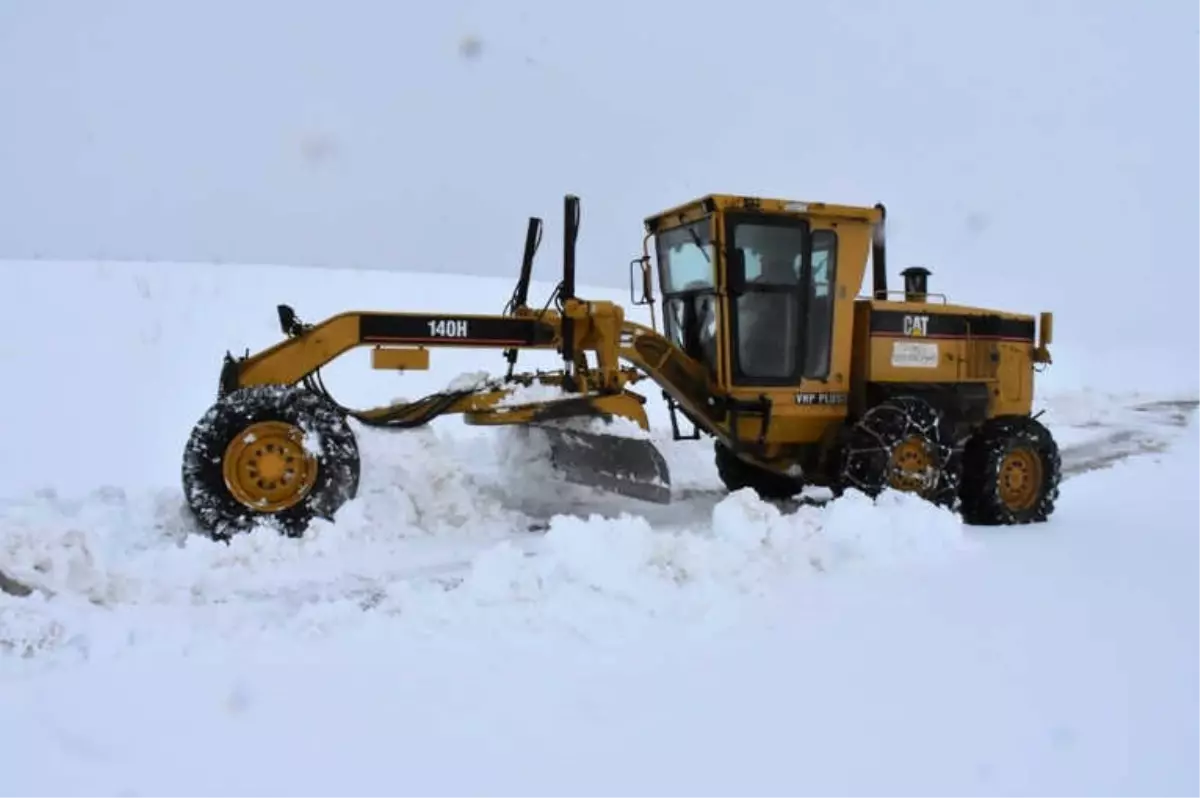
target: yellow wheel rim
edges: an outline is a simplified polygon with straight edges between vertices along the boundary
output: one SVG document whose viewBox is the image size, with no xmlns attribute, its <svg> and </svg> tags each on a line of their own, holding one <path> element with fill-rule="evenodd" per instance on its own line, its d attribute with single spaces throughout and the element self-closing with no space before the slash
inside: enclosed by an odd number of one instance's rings
<svg viewBox="0 0 1200 798">
<path fill-rule="evenodd" d="M 226 485 L 237 501 L 257 512 L 277 512 L 294 506 L 306 496 L 315 483 L 318 469 L 316 458 L 303 448 L 304 433 L 300 428 L 279 420 L 254 423 L 247 427 L 226 446 L 223 462 L 223 476 Z"/>
<path fill-rule="evenodd" d="M 1033 450 L 1022 448 L 1008 452 L 1000 463 L 998 493 L 1002 502 L 1011 510 L 1017 511 L 1029 509 L 1034 505 L 1039 495 L 1043 480 L 1043 468 L 1041 460 Z"/>
<path fill-rule="evenodd" d="M 919 493 L 929 487 L 930 470 L 933 465 L 933 459 L 928 441 L 917 435 L 913 435 L 900 442 L 892 451 L 889 483 L 892 488 L 899 490 Z"/>
</svg>

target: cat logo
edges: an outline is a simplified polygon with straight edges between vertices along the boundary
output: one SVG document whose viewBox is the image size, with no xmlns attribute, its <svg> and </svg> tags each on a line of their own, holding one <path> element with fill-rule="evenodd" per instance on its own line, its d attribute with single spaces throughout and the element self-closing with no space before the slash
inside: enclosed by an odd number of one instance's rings
<svg viewBox="0 0 1200 798">
<path fill-rule="evenodd" d="M 906 336 L 915 337 L 925 337 L 928 333 L 928 328 L 929 316 L 925 315 L 905 315 L 903 322 L 903 331 Z"/>
</svg>

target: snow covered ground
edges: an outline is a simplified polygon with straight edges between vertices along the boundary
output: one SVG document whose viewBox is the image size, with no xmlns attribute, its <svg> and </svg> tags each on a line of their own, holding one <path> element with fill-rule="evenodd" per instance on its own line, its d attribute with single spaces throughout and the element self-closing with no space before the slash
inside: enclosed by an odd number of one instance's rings
<svg viewBox="0 0 1200 798">
<path fill-rule="evenodd" d="M 1146 349 L 1094 352 L 1063 327 L 1037 402 L 1063 447 L 1068 476 L 1055 518 L 1034 528 L 981 530 L 907 496 L 855 497 L 785 515 L 749 495 L 720 492 L 708 442 L 671 442 L 659 403 L 650 416 L 673 471 L 677 504 L 648 508 L 529 478 L 536 449 L 519 431 L 471 428 L 452 418 L 406 434 L 360 429 L 364 461 L 361 496 L 298 542 L 262 533 L 219 545 L 194 534 L 178 486 L 181 450 L 192 425 L 213 399 L 222 354 L 277 341 L 276 303 L 289 302 L 306 321 L 351 308 L 500 312 L 513 286 L 505 279 L 248 266 L 5 263 L 0 360 L 8 388 L 0 402 L 0 571 L 33 592 L 0 596 L 0 791 L 9 794 L 532 794 L 1197 794 L 1198 784 L 1198 444 L 1194 356 Z M 401 376 L 369 370 L 365 352 L 352 352 L 325 373 L 328 387 L 343 404 L 369 405 L 442 387 L 461 373 L 505 366 L 497 352 L 435 352 L 431 373 Z M 1157 380 L 1122 391 L 1130 357 Z M 624 300 L 623 291 L 591 291 L 591 296 Z M 550 355 L 522 363 L 555 365 Z"/>
</svg>

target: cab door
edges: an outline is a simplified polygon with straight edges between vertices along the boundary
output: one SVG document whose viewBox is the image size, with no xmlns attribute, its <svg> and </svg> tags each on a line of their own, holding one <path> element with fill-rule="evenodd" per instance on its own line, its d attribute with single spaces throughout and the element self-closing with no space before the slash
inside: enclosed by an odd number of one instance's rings
<svg viewBox="0 0 1200 798">
<path fill-rule="evenodd" d="M 731 337 L 730 369 L 733 387 L 795 386 L 801 378 L 805 351 L 805 326 L 803 322 L 807 298 L 806 281 L 810 266 L 808 222 L 802 217 L 746 213 L 727 214 L 725 236 L 728 264 Z"/>
</svg>

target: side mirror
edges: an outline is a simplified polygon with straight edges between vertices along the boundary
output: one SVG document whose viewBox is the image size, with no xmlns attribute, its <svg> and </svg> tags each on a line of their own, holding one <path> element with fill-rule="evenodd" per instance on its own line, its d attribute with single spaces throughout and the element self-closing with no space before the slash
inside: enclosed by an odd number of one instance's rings
<svg viewBox="0 0 1200 798">
<path fill-rule="evenodd" d="M 726 252 L 726 283 L 729 293 L 740 294 L 745 290 L 745 253 L 741 248 L 731 247 Z"/>
<path fill-rule="evenodd" d="M 649 305 L 653 303 L 653 279 L 649 255 L 643 255 L 642 257 L 633 259 L 630 263 L 630 295 L 631 303 L 635 305 Z M 634 267 L 640 267 L 641 285 L 641 295 L 640 300 L 635 294 L 635 273 L 639 270 Z"/>
</svg>

